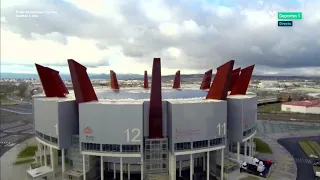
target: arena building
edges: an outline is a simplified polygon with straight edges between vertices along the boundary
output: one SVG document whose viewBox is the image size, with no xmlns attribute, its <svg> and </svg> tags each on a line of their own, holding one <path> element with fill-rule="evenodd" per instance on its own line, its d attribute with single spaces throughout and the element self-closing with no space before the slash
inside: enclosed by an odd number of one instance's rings
<svg viewBox="0 0 320 180">
<path fill-rule="evenodd" d="M 161 67 L 160 58 L 154 58 L 150 89 L 146 72 L 145 71 L 144 87 L 123 89 L 119 87 L 115 72 L 110 70 L 111 88 L 93 88 L 85 67 L 73 60 L 68 60 L 73 87 L 73 91 L 69 93 L 60 77 L 58 71 L 36 64 L 37 69 L 44 91 L 43 95 L 33 96 L 33 112 L 36 138 L 39 143 L 39 161 L 40 167 L 27 171 L 30 179 L 52 178 L 62 176 L 66 179 L 156 179 L 167 179 L 174 180 L 183 177 L 191 180 L 201 176 L 212 179 L 211 177 L 220 178 L 225 175 L 225 161 L 229 161 L 228 155 L 232 146 L 236 146 L 237 161 L 240 162 L 240 145 L 244 144 L 246 156 L 252 156 L 252 139 L 256 131 L 257 107 L 257 100 L 256 96 L 246 94 L 254 66 L 233 70 L 234 61 L 232 60 L 217 68 L 217 72 L 211 84 L 212 69 L 205 73 L 200 89 L 183 89 L 180 85 L 180 71 L 176 72 L 172 89 L 161 87 Z"/>
</svg>

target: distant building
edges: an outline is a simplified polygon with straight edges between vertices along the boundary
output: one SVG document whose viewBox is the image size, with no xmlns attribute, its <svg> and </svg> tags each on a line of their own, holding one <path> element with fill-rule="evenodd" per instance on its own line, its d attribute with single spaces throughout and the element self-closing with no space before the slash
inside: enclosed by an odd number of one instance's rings
<svg viewBox="0 0 320 180">
<path fill-rule="evenodd" d="M 316 99 L 312 100 L 298 101 L 291 102 L 287 102 L 282 104 L 281 109 L 282 111 L 293 112 L 305 113 L 316 114 L 320 114 L 320 99 Z"/>
</svg>

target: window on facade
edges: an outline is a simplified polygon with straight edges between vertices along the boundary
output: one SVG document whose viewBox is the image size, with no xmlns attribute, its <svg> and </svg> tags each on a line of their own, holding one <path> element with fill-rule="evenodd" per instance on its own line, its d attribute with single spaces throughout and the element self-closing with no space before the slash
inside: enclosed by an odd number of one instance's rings
<svg viewBox="0 0 320 180">
<path fill-rule="evenodd" d="M 210 140 L 210 146 L 215 146 L 224 144 L 225 139 L 223 138 L 218 138 Z"/>
<path fill-rule="evenodd" d="M 50 136 L 48 136 L 44 134 L 44 136 L 43 136 L 45 140 L 49 141 L 50 143 Z"/>
<path fill-rule="evenodd" d="M 102 151 L 118 152 L 120 152 L 120 145 L 114 144 L 102 144 Z"/>
<path fill-rule="evenodd" d="M 43 138 L 43 134 L 38 131 L 36 131 L 36 136 L 42 139 Z"/>
<path fill-rule="evenodd" d="M 160 159 L 160 154 L 156 153 L 152 153 L 151 155 L 152 159 Z"/>
<path fill-rule="evenodd" d="M 208 147 L 208 141 L 206 140 L 202 140 L 204 141 L 197 141 L 193 142 L 193 148 L 201 148 Z"/>
<path fill-rule="evenodd" d="M 58 143 L 58 139 L 54 137 L 51 137 L 51 142 L 58 144 L 56 143 Z"/>
<path fill-rule="evenodd" d="M 100 151 L 100 144 L 92 143 L 82 143 L 82 150 L 96 151 Z"/>
<path fill-rule="evenodd" d="M 162 144 L 162 149 L 165 150 L 167 149 L 167 144 Z"/>
<path fill-rule="evenodd" d="M 175 146 L 175 150 L 186 150 L 191 149 L 191 143 L 189 142 L 185 142 L 181 143 L 176 143 Z"/>
<path fill-rule="evenodd" d="M 255 130 L 256 126 L 254 126 L 254 127 L 250 129 L 243 132 L 243 136 L 245 137 L 249 135 Z"/>
<path fill-rule="evenodd" d="M 122 145 L 122 152 L 140 152 L 140 145 Z"/>
</svg>

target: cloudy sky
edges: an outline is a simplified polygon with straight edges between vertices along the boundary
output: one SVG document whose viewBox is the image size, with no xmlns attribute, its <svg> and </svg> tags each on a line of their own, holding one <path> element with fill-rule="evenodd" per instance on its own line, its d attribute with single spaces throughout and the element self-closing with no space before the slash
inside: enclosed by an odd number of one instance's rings
<svg viewBox="0 0 320 180">
<path fill-rule="evenodd" d="M 71 58 L 88 67 L 87 72 L 92 73 L 108 73 L 111 68 L 117 73 L 132 73 L 143 74 L 144 69 L 151 72 L 152 60 L 156 56 L 162 59 L 162 74 L 174 74 L 179 68 L 184 73 L 202 73 L 211 68 L 215 68 L 231 59 L 236 60 L 236 66 L 244 67 L 256 63 L 255 74 L 267 74 L 320 76 L 320 0 L 270 0 L 266 1 L 248 0 L 128 0 L 1 0 L 1 72 L 30 73 L 35 73 L 34 62 L 49 66 L 63 73 L 68 73 L 67 59 Z M 293 22 L 293 27 L 277 27 L 277 15 L 272 15 L 274 11 L 288 11 L 303 12 L 303 20 Z"/>
</svg>

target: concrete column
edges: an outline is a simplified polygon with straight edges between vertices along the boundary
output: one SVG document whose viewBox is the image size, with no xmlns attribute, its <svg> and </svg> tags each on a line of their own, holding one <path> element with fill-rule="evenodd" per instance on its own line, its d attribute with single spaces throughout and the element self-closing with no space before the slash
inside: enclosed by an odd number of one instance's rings
<svg viewBox="0 0 320 180">
<path fill-rule="evenodd" d="M 221 178 L 219 179 L 223 180 L 224 176 L 224 149 L 225 148 L 221 149 L 221 173 L 220 171 Z"/>
<path fill-rule="evenodd" d="M 45 144 L 44 147 L 44 156 L 45 166 L 48 166 L 47 157 L 47 148 Z"/>
<path fill-rule="evenodd" d="M 210 152 L 207 152 L 206 164 L 208 165 L 206 165 L 207 171 L 206 172 L 207 180 L 209 180 L 210 173 L 209 175 L 210 169 Z"/>
<path fill-rule="evenodd" d="M 244 154 L 245 160 L 246 162 L 247 154 L 247 139 L 244 143 Z"/>
<path fill-rule="evenodd" d="M 62 160 L 61 164 L 62 162 L 62 173 L 66 172 L 65 171 L 65 149 L 61 149 L 62 158 L 61 162 Z"/>
<path fill-rule="evenodd" d="M 203 163 L 202 161 L 203 165 L 203 171 L 207 170 L 206 169 L 206 159 L 204 155 L 202 159 Z"/>
<path fill-rule="evenodd" d="M 141 180 L 145 179 L 144 178 L 144 165 L 143 156 L 141 156 Z M 142 148 L 141 147 L 141 149 L 142 149 Z"/>
<path fill-rule="evenodd" d="M 130 164 L 128 164 L 128 180 L 130 180 Z"/>
<path fill-rule="evenodd" d="M 237 142 L 237 160 L 239 164 L 240 162 L 240 142 Z"/>
<path fill-rule="evenodd" d="M 43 154 L 42 149 L 43 147 L 41 143 L 38 143 L 38 147 L 40 155 L 40 166 L 44 165 L 43 164 Z"/>
<path fill-rule="evenodd" d="M 116 165 L 117 164 L 113 163 L 113 167 L 114 175 L 114 179 L 116 179 Z"/>
<path fill-rule="evenodd" d="M 101 176 L 101 180 L 104 180 L 104 165 L 103 156 L 101 156 L 100 159 L 100 169 L 101 173 L 100 171 L 101 175 L 99 176 Z"/>
<path fill-rule="evenodd" d="M 86 180 L 86 167 L 85 160 L 85 156 L 83 153 L 83 180 Z"/>
<path fill-rule="evenodd" d="M 169 153 L 169 167 L 168 167 L 169 169 L 169 173 L 170 179 L 175 179 L 176 175 L 176 159 L 175 155 L 170 152 Z"/>
<path fill-rule="evenodd" d="M 250 138 L 249 141 L 249 156 L 252 156 L 252 138 Z"/>
<path fill-rule="evenodd" d="M 253 143 L 254 145 L 253 136 L 251 139 L 251 145 L 252 143 L 251 150 L 251 154 L 253 157 Z"/>
<path fill-rule="evenodd" d="M 54 148 L 50 147 L 50 161 L 52 162 L 50 162 L 53 172 L 55 169 L 55 167 L 53 155 L 53 149 Z"/>
<path fill-rule="evenodd" d="M 193 176 L 194 172 L 193 174 L 194 169 L 193 156 L 193 154 L 190 154 L 190 180 L 193 180 Z"/>
<path fill-rule="evenodd" d="M 120 157 L 120 180 L 123 180 L 123 159 L 124 158 Z"/>
<path fill-rule="evenodd" d="M 182 169 L 182 163 L 183 162 L 179 161 L 179 177 L 182 177 L 181 173 Z"/>
</svg>

